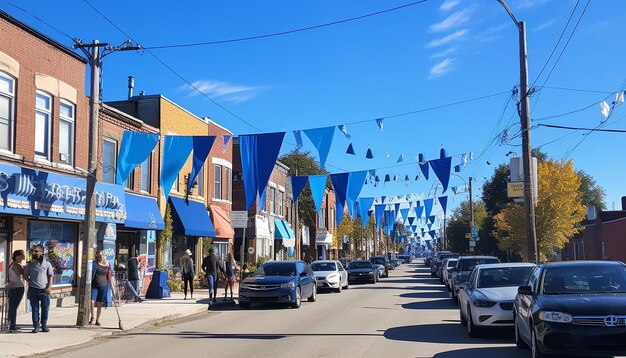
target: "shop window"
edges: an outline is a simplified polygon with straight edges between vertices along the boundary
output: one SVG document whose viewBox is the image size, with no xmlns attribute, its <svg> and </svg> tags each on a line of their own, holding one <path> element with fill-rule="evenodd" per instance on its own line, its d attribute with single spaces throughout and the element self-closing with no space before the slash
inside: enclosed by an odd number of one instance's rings
<svg viewBox="0 0 626 358">
<path fill-rule="evenodd" d="M 213 198 L 216 199 L 222 199 L 222 166 L 218 164 L 214 165 L 215 170 L 214 187 L 214 193 Z"/>
<path fill-rule="evenodd" d="M 74 165 L 74 138 L 75 116 L 75 105 L 65 100 L 61 100 L 60 105 L 59 139 L 59 162 L 70 165 Z"/>
<path fill-rule="evenodd" d="M 104 138 L 103 142 L 102 155 L 102 181 L 111 184 L 115 184 L 116 180 L 117 150 L 117 141 L 109 138 Z"/>
<path fill-rule="evenodd" d="M 37 91 L 36 96 L 36 107 L 35 130 L 35 155 L 45 159 L 50 160 L 50 145 L 52 113 L 52 97 L 44 92 Z"/>
<path fill-rule="evenodd" d="M 15 104 L 15 80 L 11 77 L 0 71 L 0 149 L 8 151 L 13 151 L 13 144 L 15 117 L 15 112 L 14 108 Z"/>
<path fill-rule="evenodd" d="M 151 173 L 151 155 L 143 162 L 142 162 L 140 170 L 141 172 L 141 190 L 145 192 L 150 193 L 151 189 L 151 183 L 150 179 Z"/>
<path fill-rule="evenodd" d="M 50 262 L 54 270 L 53 285 L 67 285 L 71 284 L 74 273 L 75 243 L 77 235 L 77 231 L 76 224 L 42 221 L 30 220 L 28 223 L 28 249 L 32 248 L 35 244 L 41 244 L 44 248 L 44 258 Z"/>
</svg>

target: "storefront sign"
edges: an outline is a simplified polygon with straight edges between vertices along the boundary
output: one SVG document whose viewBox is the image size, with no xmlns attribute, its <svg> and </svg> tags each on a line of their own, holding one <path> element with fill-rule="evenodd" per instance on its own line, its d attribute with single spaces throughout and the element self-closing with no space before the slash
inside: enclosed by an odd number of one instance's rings
<svg viewBox="0 0 626 358">
<path fill-rule="evenodd" d="M 86 183 L 85 179 L 4 164 L 0 164 L 0 213 L 4 213 L 54 218 L 78 220 L 82 220 L 85 212 L 86 188 Z M 100 222 L 123 223 L 126 218 L 124 199 L 124 187 L 103 183 L 96 183 L 96 220 Z"/>
<path fill-rule="evenodd" d="M 231 211 L 230 214 L 230 223 L 233 228 L 245 228 L 247 227 L 248 217 L 248 212 L 246 211 Z"/>
</svg>

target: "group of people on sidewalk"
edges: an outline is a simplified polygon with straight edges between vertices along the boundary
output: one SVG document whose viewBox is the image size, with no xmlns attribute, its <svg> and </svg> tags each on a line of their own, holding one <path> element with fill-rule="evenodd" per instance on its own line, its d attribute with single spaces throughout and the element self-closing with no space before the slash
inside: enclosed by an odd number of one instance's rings
<svg viewBox="0 0 626 358">
<path fill-rule="evenodd" d="M 217 291 L 220 274 L 224 276 L 225 286 L 224 298 L 228 301 L 228 292 L 230 288 L 230 300 L 233 300 L 234 290 L 234 285 L 236 280 L 237 266 L 232 253 L 229 253 L 226 262 L 222 263 L 218 257 L 214 252 L 213 248 L 210 248 L 207 256 L 203 260 L 201 267 L 204 272 L 208 283 L 209 291 L 209 306 L 217 301 Z M 184 296 L 186 301 L 187 297 L 188 288 L 193 299 L 193 280 L 196 276 L 191 250 L 187 249 L 180 262 L 181 274 L 183 282 Z"/>
</svg>

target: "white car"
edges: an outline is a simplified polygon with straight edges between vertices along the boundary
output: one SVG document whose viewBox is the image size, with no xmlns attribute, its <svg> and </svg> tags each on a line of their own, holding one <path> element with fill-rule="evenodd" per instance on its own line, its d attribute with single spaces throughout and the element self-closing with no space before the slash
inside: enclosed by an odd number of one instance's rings
<svg viewBox="0 0 626 358">
<path fill-rule="evenodd" d="M 471 273 L 467 282 L 461 284 L 458 296 L 459 301 L 461 325 L 466 326 L 469 337 L 475 337 L 479 335 L 482 328 L 489 327 L 513 327 L 513 306 L 519 286 L 524 285 L 535 265 L 531 263 L 501 263 L 499 264 L 487 264 L 475 266 Z"/>
<path fill-rule="evenodd" d="M 322 261 L 316 261 L 311 264 L 310 267 L 313 271 L 316 278 L 318 291 L 320 289 L 332 289 L 339 293 L 344 288 L 349 289 L 348 278 L 348 274 L 346 270 L 340 262 L 336 260 L 324 260 Z"/>
<path fill-rule="evenodd" d="M 450 280 L 452 277 L 452 271 L 456 266 L 458 259 L 456 258 L 447 258 L 449 259 L 445 259 L 443 264 L 442 265 L 442 281 L 448 290 L 449 291 L 451 291 L 451 284 Z"/>
</svg>

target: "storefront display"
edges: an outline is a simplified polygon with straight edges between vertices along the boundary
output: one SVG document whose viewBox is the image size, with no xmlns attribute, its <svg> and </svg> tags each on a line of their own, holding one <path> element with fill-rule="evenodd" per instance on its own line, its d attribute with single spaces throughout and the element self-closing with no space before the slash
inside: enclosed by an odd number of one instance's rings
<svg viewBox="0 0 626 358">
<path fill-rule="evenodd" d="M 33 245 L 40 244 L 44 247 L 44 258 L 50 262 L 54 270 L 54 274 L 53 285 L 68 285 L 72 283 L 74 272 L 75 243 L 77 239 L 77 224 L 46 221 L 30 220 L 28 223 L 28 247 L 32 247 Z"/>
</svg>

